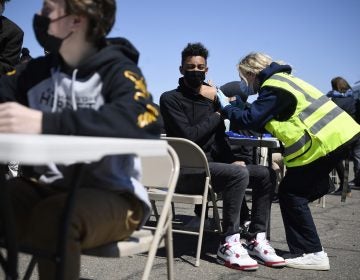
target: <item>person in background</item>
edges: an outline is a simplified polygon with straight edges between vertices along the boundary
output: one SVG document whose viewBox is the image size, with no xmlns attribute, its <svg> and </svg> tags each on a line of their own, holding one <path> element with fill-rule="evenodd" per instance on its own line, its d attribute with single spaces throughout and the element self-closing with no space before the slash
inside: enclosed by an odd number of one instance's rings
<svg viewBox="0 0 360 280">
<path fill-rule="evenodd" d="M 264 166 L 248 165 L 236 159 L 232 154 L 225 130 L 224 120 L 221 116 L 219 110 L 219 104 L 216 98 L 216 88 L 204 82 L 208 68 L 207 64 L 208 50 L 200 43 L 190 43 L 182 50 L 181 63 L 179 69 L 182 76 L 176 89 L 163 93 L 160 98 L 160 110 L 163 117 L 167 136 L 186 138 L 196 143 L 202 148 L 208 159 L 213 189 L 217 193 L 221 192 L 223 200 L 223 231 L 217 255 L 217 261 L 221 264 L 235 269 L 246 270 L 254 270 L 258 268 L 257 261 L 249 257 L 249 254 L 266 265 L 272 267 L 284 267 L 284 259 L 279 257 L 266 239 L 266 232 L 270 214 L 271 200 L 273 192 L 275 175 L 272 170 Z M 245 250 L 240 242 L 240 236 L 239 232 L 241 204 L 244 198 L 245 189 L 249 184 L 252 188 L 252 211 L 248 239 L 252 246 L 250 251 Z M 176 191 L 182 193 L 202 193 L 203 189 L 196 189 L 196 186 L 204 186 L 193 181 L 189 184 L 181 185 L 181 176 Z"/>
<path fill-rule="evenodd" d="M 229 99 L 220 92 L 216 93 L 222 106 L 222 116 L 228 119 L 244 129 L 253 129 L 257 131 L 266 131 L 279 139 L 284 145 L 284 160 L 287 171 L 279 187 L 279 201 L 288 245 L 293 257 L 285 260 L 287 266 L 300 269 L 325 270 L 330 270 L 329 259 L 323 248 L 314 223 L 308 203 L 317 199 L 328 193 L 329 189 L 329 173 L 346 154 L 353 142 L 359 139 L 360 127 L 351 117 L 321 92 L 309 84 L 291 74 L 291 67 L 282 63 L 277 63 L 269 56 L 263 53 L 254 52 L 245 56 L 238 65 L 238 69 L 240 76 L 254 91 L 259 93 L 258 97 L 249 108 L 237 107 L 235 102 L 229 103 Z"/>
<path fill-rule="evenodd" d="M 3 15 L 5 8 L 5 2 L 9 2 L 11 0 L 0 0 L 0 76 L 5 74 L 13 70 L 15 66 L 19 63 L 20 53 L 23 42 L 23 38 L 24 34 L 20 27 L 12 21 Z"/>
<path fill-rule="evenodd" d="M 153 103 L 141 71 L 137 65 L 139 53 L 129 41 L 123 38 L 105 39 L 115 22 L 116 0 L 44 0 L 41 12 L 33 17 L 33 26 L 36 38 L 43 48 L 50 51 L 49 55 L 30 60 L 22 70 L 2 77 L 0 81 L 0 133 L 54 134 L 63 135 L 159 139 L 162 122 L 157 106 Z M 73 184 L 79 185 L 76 204 L 73 210 L 67 241 L 64 280 L 79 280 L 80 260 L 81 250 L 125 239 L 136 229 L 142 226 L 149 217 L 151 208 L 146 189 L 141 185 L 139 177 L 141 173 L 139 159 L 135 155 L 107 156 L 98 162 L 77 165 L 59 166 L 52 163 L 23 170 L 23 175 L 8 181 L 16 222 L 19 244 L 55 253 L 64 204 L 69 190 Z M 57 278 L 54 260 L 38 257 L 38 268 L 40 279 L 47 280 Z"/>
<path fill-rule="evenodd" d="M 22 47 L 20 59 L 19 63 L 22 64 L 29 62 L 32 58 L 32 55 L 31 57 L 29 49 L 24 47 L 23 49 Z"/>
<path fill-rule="evenodd" d="M 25 68 L 25 64 L 31 60 L 32 58 L 30 55 L 30 51 L 26 48 L 22 48 L 19 63 L 20 64 L 16 65 L 16 71 L 20 71 L 23 68 Z M 8 167 L 9 168 L 8 175 L 9 178 L 13 178 L 20 175 L 20 169 L 19 162 L 14 161 L 10 161 L 12 162 L 9 162 Z"/>
<path fill-rule="evenodd" d="M 348 83 L 344 78 L 340 77 L 334 77 L 331 81 L 332 90 L 327 93 L 327 97 L 328 97 L 341 108 L 345 111 L 357 121 L 357 123 L 360 123 L 360 117 L 359 119 L 360 109 L 360 103 L 359 99 L 354 99 L 352 89 Z M 348 191 L 347 196 L 351 196 L 351 186 L 355 185 L 360 187 L 360 141 L 358 141 L 353 144 L 351 151 L 351 157 L 354 164 L 353 168 L 354 172 L 354 178 L 348 185 Z M 341 194 L 343 189 L 344 177 L 344 166 L 342 160 L 337 164 L 336 168 L 340 181 L 340 186 L 334 194 Z"/>
</svg>

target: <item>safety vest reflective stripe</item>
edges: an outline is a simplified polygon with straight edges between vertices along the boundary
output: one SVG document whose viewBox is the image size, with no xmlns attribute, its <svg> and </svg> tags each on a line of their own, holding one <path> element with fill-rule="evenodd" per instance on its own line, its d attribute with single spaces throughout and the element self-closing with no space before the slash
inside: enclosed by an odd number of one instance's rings
<svg viewBox="0 0 360 280">
<path fill-rule="evenodd" d="M 297 102 L 295 110 L 292 116 L 287 120 L 280 121 L 276 119 L 272 119 L 266 124 L 265 128 L 277 138 L 284 143 L 284 158 L 285 164 L 289 167 L 301 166 L 308 164 L 334 150 L 351 139 L 358 133 L 360 133 L 360 126 L 346 113 L 317 89 L 304 81 L 289 74 L 283 73 L 278 73 L 273 75 L 262 84 L 261 88 L 269 87 L 273 90 L 279 89 L 290 94 L 295 97 Z"/>
<path fill-rule="evenodd" d="M 285 82 L 295 89 L 303 94 L 307 102 L 311 103 L 317 100 L 315 99 L 311 96 L 298 85 L 291 80 L 283 76 L 281 76 L 277 74 L 276 74 L 271 77 L 271 80 L 276 80 L 280 81 Z M 328 97 L 327 100 L 329 100 Z"/>
<path fill-rule="evenodd" d="M 315 98 L 312 102 L 311 100 L 311 104 L 307 107 L 299 114 L 299 118 L 302 120 L 304 120 L 313 113 L 320 107 L 326 103 L 329 102 L 329 98 L 328 98 L 325 96 L 321 96 L 320 98 L 315 100 Z"/>
<path fill-rule="evenodd" d="M 325 115 L 312 126 L 309 128 L 310 130 L 313 134 L 317 134 L 319 131 L 333 120 L 342 113 L 344 112 L 343 110 L 337 107 L 334 107 L 332 110 Z"/>
<path fill-rule="evenodd" d="M 306 132 L 299 140 L 290 146 L 285 148 L 284 151 L 284 155 L 285 157 L 290 155 L 296 152 L 306 145 L 307 142 L 312 140 L 311 139 L 311 138 Z"/>
<path fill-rule="evenodd" d="M 325 96 L 320 96 L 317 100 L 311 96 L 306 92 L 298 85 L 286 77 L 276 74 L 271 77 L 271 79 L 280 81 L 285 82 L 293 88 L 304 95 L 306 101 L 310 102 L 310 105 L 305 108 L 299 115 L 299 118 L 304 122 L 310 116 L 320 107 L 329 102 L 329 98 Z M 318 133 L 325 126 L 343 112 L 343 110 L 336 106 L 315 123 L 308 129 L 314 134 Z M 285 148 L 284 155 L 287 156 L 298 151 L 298 150 L 302 149 L 311 138 L 306 132 L 299 140 L 290 146 Z"/>
</svg>

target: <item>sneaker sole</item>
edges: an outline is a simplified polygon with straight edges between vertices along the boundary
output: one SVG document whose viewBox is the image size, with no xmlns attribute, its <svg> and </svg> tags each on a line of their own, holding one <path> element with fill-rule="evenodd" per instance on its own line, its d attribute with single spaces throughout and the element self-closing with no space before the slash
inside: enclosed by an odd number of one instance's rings
<svg viewBox="0 0 360 280">
<path fill-rule="evenodd" d="M 226 267 L 238 270 L 249 271 L 253 271 L 258 269 L 258 265 L 246 265 L 242 266 L 231 264 L 231 263 L 220 258 L 217 258 L 217 262 L 222 265 L 226 266 Z"/>
<path fill-rule="evenodd" d="M 294 264 L 286 263 L 286 266 L 292 268 L 307 270 L 316 270 L 325 271 L 330 270 L 330 265 L 306 265 Z"/>
<path fill-rule="evenodd" d="M 279 268 L 285 267 L 286 266 L 285 259 L 284 261 L 270 262 L 266 262 L 256 255 L 251 255 L 249 252 L 250 257 L 251 257 L 257 261 L 259 263 L 264 265 L 268 267 Z"/>
</svg>

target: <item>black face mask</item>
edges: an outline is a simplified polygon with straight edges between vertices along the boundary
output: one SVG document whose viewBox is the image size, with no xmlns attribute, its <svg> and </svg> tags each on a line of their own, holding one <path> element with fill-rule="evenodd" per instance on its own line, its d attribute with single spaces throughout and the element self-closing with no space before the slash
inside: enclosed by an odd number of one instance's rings
<svg viewBox="0 0 360 280">
<path fill-rule="evenodd" d="M 192 88 L 197 88 L 200 86 L 201 86 L 205 79 L 205 71 L 197 71 L 193 70 L 195 71 L 185 71 L 184 78 L 187 84 Z"/>
<path fill-rule="evenodd" d="M 50 23 L 54 22 L 66 17 L 67 15 L 61 16 L 55 19 L 51 20 L 48 17 L 36 14 L 35 13 L 33 20 L 33 27 L 36 38 L 39 44 L 47 51 L 51 53 L 54 52 L 58 52 L 60 48 L 63 41 L 69 37 L 72 33 L 71 31 L 65 38 L 59 38 L 48 34 L 48 30 Z"/>
</svg>

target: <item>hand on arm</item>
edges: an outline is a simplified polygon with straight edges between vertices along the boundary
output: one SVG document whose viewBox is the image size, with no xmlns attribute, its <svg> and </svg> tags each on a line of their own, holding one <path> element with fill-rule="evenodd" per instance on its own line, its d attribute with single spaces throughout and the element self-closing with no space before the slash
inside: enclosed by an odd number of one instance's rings
<svg viewBox="0 0 360 280">
<path fill-rule="evenodd" d="M 244 161 L 236 161 L 231 164 L 233 164 L 246 167 L 246 165 Z"/>
<path fill-rule="evenodd" d="M 223 108 L 228 105 L 230 105 L 229 100 L 230 99 L 226 96 L 224 94 L 220 89 L 217 89 L 217 97 L 221 105 L 221 108 Z"/>
<path fill-rule="evenodd" d="M 213 101 L 215 100 L 217 94 L 217 90 L 216 87 L 212 86 L 202 85 L 200 89 L 200 95 L 201 95 Z"/>
<path fill-rule="evenodd" d="M 6 102 L 0 104 L 0 133 L 16 133 L 37 134 L 41 134 L 42 130 L 42 112 L 37 110 L 31 109 L 18 103 L 14 102 Z"/>
</svg>

